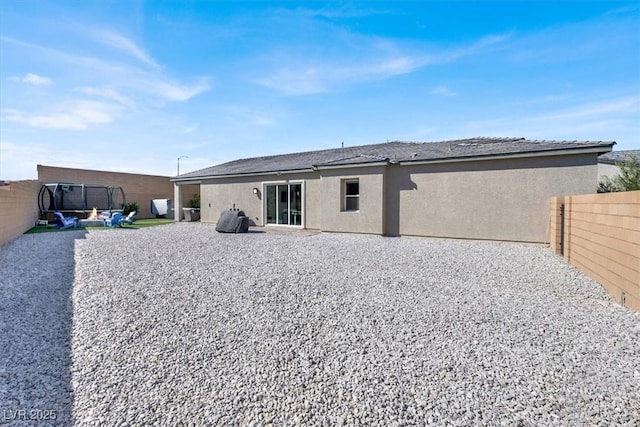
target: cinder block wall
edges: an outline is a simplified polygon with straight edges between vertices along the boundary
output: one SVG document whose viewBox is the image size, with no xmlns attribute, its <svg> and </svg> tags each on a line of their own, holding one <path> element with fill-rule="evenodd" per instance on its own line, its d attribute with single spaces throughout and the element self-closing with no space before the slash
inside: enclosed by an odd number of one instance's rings
<svg viewBox="0 0 640 427">
<path fill-rule="evenodd" d="M 173 200 L 173 185 L 167 176 L 160 176 L 78 169 L 66 168 L 37 165 L 38 176 L 40 183 L 77 183 L 119 186 L 124 190 L 127 204 L 136 201 L 139 207 L 138 218 L 154 218 L 150 211 L 150 200 L 164 198 Z"/>
<path fill-rule="evenodd" d="M 640 191 L 598 194 L 557 198 L 551 199 L 551 213 L 550 240 L 552 249 L 559 253 L 559 206 L 563 203 L 565 207 L 564 240 L 564 259 L 598 282 L 617 300 L 624 303 L 627 307 L 640 311 Z"/>
<path fill-rule="evenodd" d="M 15 181 L 5 185 L 0 185 L 0 245 L 8 242 L 18 237 L 36 224 L 38 217 L 38 212 L 37 197 L 40 187 L 38 180 L 26 180 L 24 181 Z"/>
</svg>

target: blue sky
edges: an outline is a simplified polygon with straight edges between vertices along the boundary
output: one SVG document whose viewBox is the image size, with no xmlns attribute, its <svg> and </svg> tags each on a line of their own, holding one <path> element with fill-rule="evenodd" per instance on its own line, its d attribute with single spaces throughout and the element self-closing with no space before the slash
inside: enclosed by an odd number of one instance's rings
<svg viewBox="0 0 640 427">
<path fill-rule="evenodd" d="M 0 6 L 0 180 L 36 179 L 36 164 L 175 176 L 179 156 L 181 173 L 240 158 L 291 152 L 393 141 L 434 141 L 481 136 L 511 136 L 535 139 L 616 140 L 616 150 L 640 149 L 640 3 L 636 1 L 542 1 L 538 2 L 386 1 L 352 2 L 86 1 L 2 0 Z"/>
</svg>

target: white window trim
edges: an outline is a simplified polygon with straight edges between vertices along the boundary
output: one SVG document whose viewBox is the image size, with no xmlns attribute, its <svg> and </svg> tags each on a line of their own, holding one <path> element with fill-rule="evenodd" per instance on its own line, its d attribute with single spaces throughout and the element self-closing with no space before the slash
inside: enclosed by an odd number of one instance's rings
<svg viewBox="0 0 640 427">
<path fill-rule="evenodd" d="M 342 209 L 340 210 L 343 212 L 352 213 L 356 213 L 360 211 L 360 182 L 359 178 L 346 178 L 341 180 Z M 358 195 L 346 195 L 347 183 L 358 183 Z M 358 210 L 347 210 L 347 198 L 357 198 L 358 202 Z"/>
</svg>

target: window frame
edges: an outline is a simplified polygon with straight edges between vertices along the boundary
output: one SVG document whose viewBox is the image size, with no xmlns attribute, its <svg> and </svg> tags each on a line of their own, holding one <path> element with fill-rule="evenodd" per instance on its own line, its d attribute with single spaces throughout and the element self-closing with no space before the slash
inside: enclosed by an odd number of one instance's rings
<svg viewBox="0 0 640 427">
<path fill-rule="evenodd" d="M 266 181 L 262 181 L 262 210 L 263 216 L 262 221 L 262 225 L 268 227 L 285 227 L 306 228 L 306 211 L 305 207 L 306 199 L 305 191 L 306 181 L 303 179 L 296 179 L 294 180 L 288 180 Z M 268 186 L 276 186 L 276 192 L 279 185 L 280 186 L 287 186 L 287 190 L 288 198 L 286 202 L 279 202 L 282 203 L 286 203 L 288 212 L 290 210 L 292 189 L 294 185 L 300 185 L 300 207 L 299 211 L 300 219 L 300 224 L 290 224 L 290 217 L 288 223 L 278 223 L 276 218 L 276 222 L 268 222 Z M 281 199 L 276 193 L 275 200 L 276 204 Z M 277 211 L 276 209 L 276 215 L 282 214 Z"/>
<path fill-rule="evenodd" d="M 342 212 L 360 212 L 360 194 L 361 194 L 359 178 L 348 178 L 342 180 L 342 192 Z M 357 194 L 347 194 L 348 185 L 355 183 L 358 185 L 358 190 Z M 356 209 L 349 209 L 348 207 L 349 205 L 348 200 L 355 200 L 357 205 Z"/>
</svg>

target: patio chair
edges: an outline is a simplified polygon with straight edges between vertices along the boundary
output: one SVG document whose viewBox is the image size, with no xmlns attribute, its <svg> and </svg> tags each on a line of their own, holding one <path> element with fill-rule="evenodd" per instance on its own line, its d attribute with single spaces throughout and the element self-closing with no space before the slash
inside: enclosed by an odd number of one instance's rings
<svg viewBox="0 0 640 427">
<path fill-rule="evenodd" d="M 116 226 L 122 227 L 123 218 L 122 213 L 118 212 L 115 212 L 111 217 L 104 220 L 104 225 L 113 228 Z"/>
<path fill-rule="evenodd" d="M 56 228 L 61 229 L 72 228 L 70 227 L 76 228 L 78 224 L 78 217 L 65 217 L 60 211 L 55 211 L 54 213 Z"/>
<path fill-rule="evenodd" d="M 123 217 L 122 223 L 131 224 L 133 224 L 135 221 L 136 213 L 138 212 L 134 211 L 131 211 L 124 219 Z"/>
</svg>

